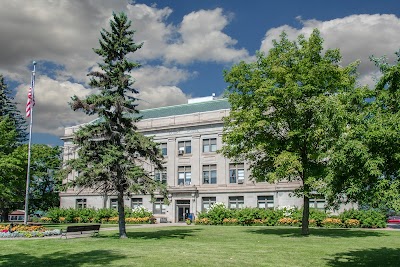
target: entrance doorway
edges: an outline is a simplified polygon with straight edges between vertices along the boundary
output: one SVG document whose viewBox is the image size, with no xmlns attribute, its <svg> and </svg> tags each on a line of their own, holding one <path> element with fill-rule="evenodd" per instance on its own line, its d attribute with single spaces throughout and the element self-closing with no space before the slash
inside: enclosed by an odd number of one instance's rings
<svg viewBox="0 0 400 267">
<path fill-rule="evenodd" d="M 177 222 L 184 222 L 187 218 L 190 213 L 190 200 L 177 200 L 176 202 L 177 218 Z"/>
</svg>

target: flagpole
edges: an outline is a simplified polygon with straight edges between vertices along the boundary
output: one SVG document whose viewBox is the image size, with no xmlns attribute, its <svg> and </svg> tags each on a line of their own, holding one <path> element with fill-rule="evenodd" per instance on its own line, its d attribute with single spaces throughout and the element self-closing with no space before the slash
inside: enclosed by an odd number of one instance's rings
<svg viewBox="0 0 400 267">
<path fill-rule="evenodd" d="M 32 130 L 33 118 L 33 106 L 31 102 L 30 115 L 29 135 L 28 152 L 28 161 L 27 172 L 26 183 L 25 204 L 25 209 L 24 224 L 27 225 L 28 221 L 28 216 L 29 216 L 28 212 L 29 198 L 30 176 L 30 172 L 31 152 Z M 33 69 L 31 77 L 32 95 L 32 102 L 34 99 L 34 95 L 35 79 L 36 63 L 37 62 L 33 61 Z"/>
</svg>

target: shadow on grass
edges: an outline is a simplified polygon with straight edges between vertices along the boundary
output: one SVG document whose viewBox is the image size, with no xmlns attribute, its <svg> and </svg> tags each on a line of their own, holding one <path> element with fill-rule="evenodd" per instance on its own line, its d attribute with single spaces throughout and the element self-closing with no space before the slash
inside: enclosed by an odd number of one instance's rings
<svg viewBox="0 0 400 267">
<path fill-rule="evenodd" d="M 69 253 L 65 251 L 61 252 L 57 252 L 49 254 L 38 256 L 22 253 L 13 253 L 0 256 L 0 266 L 11 266 L 9 267 L 28 266 L 36 267 L 43 266 L 54 266 L 73 267 L 97 265 L 101 265 L 106 266 L 112 263 L 113 261 L 122 259 L 126 257 L 107 250 L 95 250 L 91 251 L 76 253 Z"/>
<path fill-rule="evenodd" d="M 141 239 L 183 239 L 188 236 L 192 236 L 192 232 L 193 233 L 200 230 L 201 229 L 189 229 L 189 227 L 185 227 L 184 229 L 165 229 L 161 230 L 145 231 L 128 231 L 127 234 L 128 238 Z M 108 238 L 119 239 L 119 233 L 114 233 L 116 234 L 103 235 L 99 235 L 93 237 L 95 238 Z"/>
<path fill-rule="evenodd" d="M 343 229 L 318 229 L 310 228 L 310 236 L 314 236 L 336 238 L 342 238 L 365 237 L 369 237 L 388 236 L 384 232 L 372 230 L 365 230 Z M 248 231 L 252 233 L 260 234 L 273 235 L 277 235 L 281 237 L 292 237 L 305 238 L 309 237 L 301 234 L 301 228 L 259 228 L 257 229 L 249 229 Z"/>
<path fill-rule="evenodd" d="M 356 250 L 347 252 L 338 253 L 333 255 L 334 259 L 328 259 L 327 266 L 339 267 L 342 266 L 344 267 L 349 266 L 369 266 L 373 267 L 378 266 L 400 266 L 400 249 L 396 248 L 387 248 L 383 247 L 379 248 L 360 250 Z"/>
</svg>

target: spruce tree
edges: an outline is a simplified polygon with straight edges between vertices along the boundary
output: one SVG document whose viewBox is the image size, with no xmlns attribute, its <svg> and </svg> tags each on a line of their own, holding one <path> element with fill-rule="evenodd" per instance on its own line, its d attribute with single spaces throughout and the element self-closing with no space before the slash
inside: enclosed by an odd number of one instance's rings
<svg viewBox="0 0 400 267">
<path fill-rule="evenodd" d="M 102 70 L 87 74 L 91 77 L 90 86 L 95 89 L 99 89 L 100 93 L 90 95 L 85 99 L 81 99 L 76 96 L 72 98 L 71 106 L 73 110 L 81 110 L 90 115 L 98 115 L 100 119 L 81 127 L 74 137 L 74 144 L 80 149 L 77 149 L 78 158 L 68 162 L 69 169 L 79 171 L 79 175 L 75 180 L 75 185 L 106 193 L 117 193 L 118 197 L 119 229 L 119 238 L 126 238 L 124 206 L 123 198 L 126 193 L 149 193 L 153 196 L 154 192 L 157 191 L 165 196 L 166 192 L 161 184 L 155 181 L 149 172 L 150 168 L 162 169 L 162 157 L 157 144 L 153 142 L 152 138 L 145 136 L 138 132 L 135 123 L 140 119 L 137 108 L 137 100 L 134 96 L 138 91 L 133 88 L 133 80 L 130 74 L 131 70 L 140 67 L 138 63 L 129 60 L 127 56 L 141 48 L 142 44 L 136 44 L 133 40 L 134 31 L 130 29 L 131 23 L 124 13 L 114 14 L 110 24 L 111 31 L 101 30 L 100 48 L 94 50 L 104 61 L 97 66 Z"/>
<path fill-rule="evenodd" d="M 0 116 L 6 116 L 8 115 L 10 119 L 15 126 L 17 130 L 17 140 L 21 143 L 27 140 L 27 135 L 26 131 L 27 127 L 25 119 L 17 108 L 11 93 L 11 91 L 6 84 L 3 75 L 0 74 Z"/>
</svg>

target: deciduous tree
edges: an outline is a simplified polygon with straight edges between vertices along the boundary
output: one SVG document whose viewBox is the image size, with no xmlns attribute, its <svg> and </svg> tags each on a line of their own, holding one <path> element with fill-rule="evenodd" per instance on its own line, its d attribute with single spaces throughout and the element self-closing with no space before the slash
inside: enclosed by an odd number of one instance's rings
<svg viewBox="0 0 400 267">
<path fill-rule="evenodd" d="M 231 107 L 230 115 L 225 120 L 223 135 L 224 146 L 221 152 L 228 157 L 237 160 L 245 160 L 249 162 L 252 178 L 258 181 L 300 180 L 302 185 L 295 193 L 302 196 L 304 209 L 302 221 L 302 234 L 309 235 L 309 198 L 314 193 L 322 193 L 325 189 L 330 150 L 346 128 L 345 109 L 339 97 L 341 93 L 353 89 L 355 84 L 357 62 L 343 68 L 340 64 L 341 56 L 339 51 L 329 49 L 324 52 L 323 41 L 318 30 L 314 30 L 308 40 L 303 36 L 298 37 L 297 42 L 288 40 L 287 35 L 283 32 L 279 41 L 274 41 L 273 46 L 266 55 L 262 53 L 257 53 L 257 61 L 248 63 L 242 62 L 225 72 L 225 81 L 229 84 L 227 94 Z"/>
<path fill-rule="evenodd" d="M 30 201 L 29 210 L 32 211 L 40 210 L 45 211 L 50 208 L 59 206 L 59 192 L 61 185 L 61 180 L 58 174 L 58 172 L 61 166 L 61 152 L 60 147 L 52 147 L 42 144 L 34 144 L 32 147 L 31 172 L 32 176 L 30 186 Z"/>
<path fill-rule="evenodd" d="M 3 219 L 6 220 L 9 211 L 18 208 L 22 208 L 24 197 L 25 181 L 24 177 L 26 176 L 26 157 L 24 161 L 25 152 L 24 154 L 22 148 L 19 144 L 18 137 L 18 133 L 13 120 L 7 115 L 5 116 L 0 116 L 0 195 L 0 209 Z"/>
<path fill-rule="evenodd" d="M 400 54 L 396 53 L 398 58 L 396 65 L 390 65 L 385 57 L 377 58 L 371 58 L 382 73 L 381 77 L 374 88 L 363 88 L 346 96 L 347 100 L 347 113 L 351 121 L 347 128 L 346 135 L 342 136 L 331 156 L 331 179 L 330 186 L 332 190 L 329 198 L 332 203 L 338 203 L 337 195 L 345 195 L 348 201 L 357 201 L 361 204 L 365 204 L 369 207 L 378 208 L 382 210 L 394 210 L 400 213 Z"/>
</svg>

